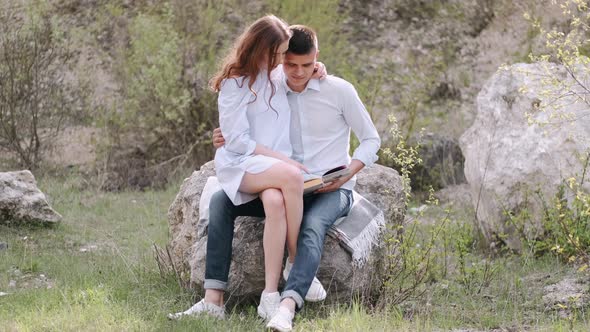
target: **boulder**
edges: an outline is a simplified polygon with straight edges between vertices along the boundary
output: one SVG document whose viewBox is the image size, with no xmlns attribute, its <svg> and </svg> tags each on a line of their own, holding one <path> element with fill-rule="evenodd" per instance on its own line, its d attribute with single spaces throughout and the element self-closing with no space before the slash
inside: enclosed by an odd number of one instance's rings
<svg viewBox="0 0 590 332">
<path fill-rule="evenodd" d="M 0 172 L 0 223 L 9 224 L 30 223 L 51 225 L 60 222 L 63 217 L 51 208 L 47 201 L 45 196 L 37 187 L 35 179 L 32 173 L 27 170 L 14 172 Z"/>
<path fill-rule="evenodd" d="M 433 134 L 427 134 L 422 140 L 419 152 L 422 163 L 415 166 L 410 176 L 413 190 L 428 191 L 431 185 L 436 190 L 450 186 L 465 183 L 464 168 L 464 159 L 461 150 L 457 141 L 451 138 Z"/>
<path fill-rule="evenodd" d="M 477 117 L 473 125 L 461 136 L 460 143 L 465 159 L 465 176 L 470 187 L 479 227 L 490 244 L 502 242 L 515 251 L 521 249 L 521 236 L 537 237 L 542 232 L 543 204 L 553 198 L 564 180 L 573 177 L 580 180 L 584 169 L 583 160 L 590 146 L 590 117 L 587 105 L 575 100 L 573 96 L 550 86 L 545 79 L 551 75 L 569 84 L 571 91 L 582 90 L 567 73 L 563 67 L 545 63 L 531 64 L 516 64 L 499 70 L 486 83 L 477 98 Z M 509 220 L 507 214 L 517 215 L 525 209 L 529 217 L 522 228 L 517 229 Z M 590 190 L 590 182 L 586 180 L 584 187 L 586 191 Z M 589 77 L 577 77 L 587 82 Z"/>
<path fill-rule="evenodd" d="M 201 292 L 204 278 L 207 235 L 196 231 L 199 218 L 199 199 L 207 178 L 215 174 L 213 163 L 209 161 L 185 180 L 175 200 L 169 208 L 168 217 L 171 238 L 169 249 L 174 264 L 182 278 L 190 281 L 190 286 Z M 317 276 L 328 291 L 328 300 L 337 301 L 350 301 L 353 295 L 377 296 L 382 284 L 384 269 L 383 259 L 386 247 L 383 240 L 373 248 L 367 262 L 359 267 L 353 266 L 350 254 L 342 248 L 336 240 L 330 237 L 326 237 L 323 255 Z M 230 271 L 228 292 L 232 300 L 240 301 L 258 298 L 264 287 L 264 260 L 262 244 L 263 226 L 260 219 L 248 217 L 238 217 L 233 243 L 233 255 Z M 375 164 L 358 174 L 356 190 L 370 201 L 383 210 L 388 227 L 395 229 L 403 223 L 404 215 L 403 192 L 401 178 L 395 170 Z M 381 239 L 385 236 L 382 232 Z"/>
<path fill-rule="evenodd" d="M 410 177 L 411 186 L 413 192 L 427 192 L 431 187 L 435 190 L 461 184 L 466 182 L 464 174 L 464 158 L 457 140 L 444 136 L 431 133 L 419 138 L 420 147 L 418 151 L 418 157 L 423 161 L 419 164 L 415 165 L 411 172 Z M 394 160 L 386 160 L 384 164 L 395 169 L 400 169 Z M 418 139 L 411 139 L 410 145 L 414 145 L 418 144 Z"/>
</svg>

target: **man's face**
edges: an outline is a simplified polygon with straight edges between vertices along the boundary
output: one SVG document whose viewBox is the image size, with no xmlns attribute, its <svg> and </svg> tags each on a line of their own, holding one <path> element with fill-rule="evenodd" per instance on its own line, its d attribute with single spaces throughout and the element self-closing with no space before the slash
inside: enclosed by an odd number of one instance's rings
<svg viewBox="0 0 590 332">
<path fill-rule="evenodd" d="M 295 91 L 302 91 L 306 86 L 313 74 L 318 52 L 314 48 L 310 53 L 303 55 L 298 55 L 288 51 L 285 55 L 283 63 L 283 67 L 289 87 Z"/>
</svg>

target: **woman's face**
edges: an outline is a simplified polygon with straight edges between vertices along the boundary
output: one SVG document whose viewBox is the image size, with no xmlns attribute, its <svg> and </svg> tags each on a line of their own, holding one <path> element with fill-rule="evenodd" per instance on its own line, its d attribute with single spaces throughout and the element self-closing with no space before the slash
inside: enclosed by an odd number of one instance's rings
<svg viewBox="0 0 590 332">
<path fill-rule="evenodd" d="M 286 53 L 288 49 L 289 41 L 287 40 L 280 44 L 280 45 L 277 49 L 274 56 L 275 56 L 275 62 L 274 60 L 275 66 L 275 67 L 283 63 L 284 56 Z"/>
</svg>

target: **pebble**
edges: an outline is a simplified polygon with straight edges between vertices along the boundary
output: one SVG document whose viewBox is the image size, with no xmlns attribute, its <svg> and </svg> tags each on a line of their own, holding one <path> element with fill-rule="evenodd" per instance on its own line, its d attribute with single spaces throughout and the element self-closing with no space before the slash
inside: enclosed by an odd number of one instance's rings
<svg viewBox="0 0 590 332">
<path fill-rule="evenodd" d="M 0 297 L 2 297 L 8 295 L 9 295 L 9 293 L 1 292 L 0 293 Z"/>
<path fill-rule="evenodd" d="M 14 280 L 10 280 L 8 286 L 10 288 L 16 288 L 16 281 Z"/>
<path fill-rule="evenodd" d="M 22 276 L 22 272 L 18 269 L 13 267 L 13 268 L 10 269 L 9 272 L 13 277 L 18 277 Z"/>
<path fill-rule="evenodd" d="M 8 248 L 8 244 L 5 242 L 0 242 L 0 251 L 5 250 Z"/>
<path fill-rule="evenodd" d="M 84 247 L 83 247 L 79 249 L 79 252 L 85 252 L 94 251 L 98 249 L 98 246 L 96 245 L 89 245 Z"/>
</svg>

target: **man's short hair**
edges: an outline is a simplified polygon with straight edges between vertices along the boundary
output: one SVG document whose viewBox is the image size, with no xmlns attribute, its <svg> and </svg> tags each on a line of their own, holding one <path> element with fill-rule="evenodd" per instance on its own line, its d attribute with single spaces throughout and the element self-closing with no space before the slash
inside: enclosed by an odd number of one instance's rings
<svg viewBox="0 0 590 332">
<path fill-rule="evenodd" d="M 289 47 L 287 52 L 291 52 L 298 55 L 304 55 L 309 54 L 313 49 L 318 50 L 318 43 L 316 34 L 314 30 L 309 27 L 302 25 L 293 25 L 288 28 L 292 31 L 292 36 L 289 41 Z"/>
</svg>

